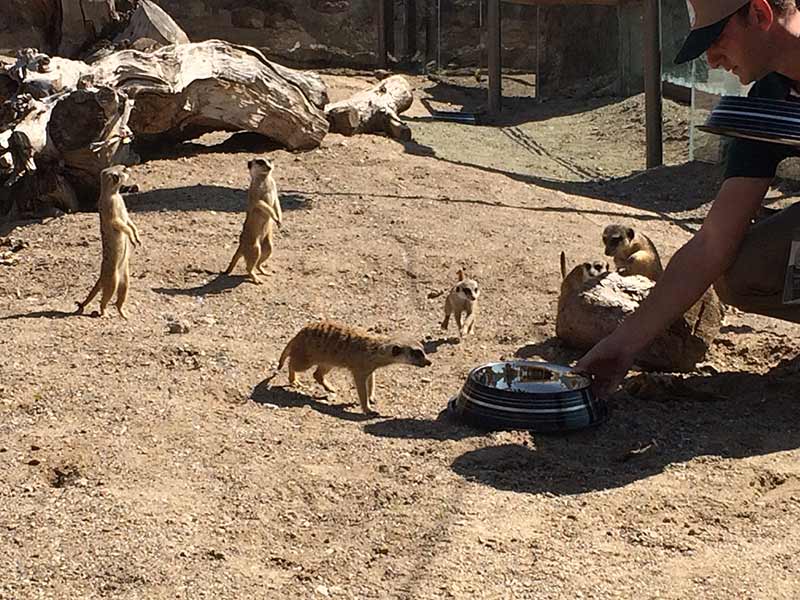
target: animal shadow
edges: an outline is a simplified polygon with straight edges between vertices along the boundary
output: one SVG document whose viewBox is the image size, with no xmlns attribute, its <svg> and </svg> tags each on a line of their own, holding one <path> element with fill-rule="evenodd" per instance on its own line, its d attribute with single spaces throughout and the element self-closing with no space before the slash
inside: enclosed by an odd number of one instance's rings
<svg viewBox="0 0 800 600">
<path fill-rule="evenodd" d="M 157 293 L 172 296 L 202 296 L 220 294 L 236 288 L 243 283 L 248 281 L 246 275 L 227 275 L 224 273 L 218 273 L 214 279 L 202 285 L 188 288 L 153 288 L 153 291 Z"/>
<path fill-rule="evenodd" d="M 423 348 L 426 354 L 433 354 L 437 352 L 441 346 L 446 345 L 456 345 L 460 341 L 458 337 L 450 337 L 446 338 L 441 338 L 433 340 L 426 340 L 423 344 Z"/>
<path fill-rule="evenodd" d="M 38 319 L 42 318 L 49 319 L 59 319 L 73 317 L 92 317 L 92 314 L 72 312 L 56 311 L 49 310 L 51 311 L 40 311 L 10 315 L 0 318 L 0 320 L 32 319 Z"/>
<path fill-rule="evenodd" d="M 368 420 L 380 416 L 379 414 L 367 415 L 357 412 L 352 412 L 346 409 L 351 408 L 356 404 L 336 404 L 323 401 L 324 397 L 313 397 L 300 390 L 282 386 L 273 386 L 269 383 L 276 376 L 274 375 L 260 382 L 254 389 L 250 398 L 256 403 L 262 405 L 270 405 L 282 408 L 299 408 L 307 406 L 319 413 L 349 421 L 359 422 Z"/>
</svg>

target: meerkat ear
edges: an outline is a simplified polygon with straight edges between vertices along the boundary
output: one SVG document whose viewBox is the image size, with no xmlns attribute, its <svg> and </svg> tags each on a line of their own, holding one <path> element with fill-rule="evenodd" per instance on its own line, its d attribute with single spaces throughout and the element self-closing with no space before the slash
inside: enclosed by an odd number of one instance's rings
<svg viewBox="0 0 800 600">
<path fill-rule="evenodd" d="M 565 278 L 567 273 L 566 264 L 566 256 L 564 251 L 561 251 L 560 256 L 560 267 L 562 278 L 563 279 Z"/>
<path fill-rule="evenodd" d="M 401 354 L 402 353 L 402 349 L 401 347 L 397 345 L 393 345 L 391 349 L 392 356 L 397 356 Z"/>
<path fill-rule="evenodd" d="M 252 168 L 253 161 L 252 160 L 248 160 L 247 163 L 248 170 Z"/>
<path fill-rule="evenodd" d="M 626 234 L 629 240 L 633 240 L 635 233 L 633 229 L 629 227 L 626 230 Z"/>
</svg>

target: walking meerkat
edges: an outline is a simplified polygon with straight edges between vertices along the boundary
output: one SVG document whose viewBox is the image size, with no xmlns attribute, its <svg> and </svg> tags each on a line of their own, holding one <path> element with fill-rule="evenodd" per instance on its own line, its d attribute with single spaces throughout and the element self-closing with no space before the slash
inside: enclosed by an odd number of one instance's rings
<svg viewBox="0 0 800 600">
<path fill-rule="evenodd" d="M 457 271 L 458 280 L 447 296 L 444 307 L 445 317 L 441 324 L 441 329 L 447 331 L 451 315 L 454 314 L 460 337 L 474 333 L 474 325 L 477 312 L 477 303 L 480 292 L 478 284 L 474 279 L 467 278 L 464 269 Z M 461 314 L 466 312 L 466 316 L 462 324 Z"/>
<path fill-rule="evenodd" d="M 101 173 L 101 189 L 98 202 L 102 247 L 102 257 L 100 273 L 97 281 L 84 302 L 78 302 L 77 314 L 81 314 L 90 301 L 102 290 L 100 305 L 100 316 L 104 315 L 107 305 L 116 292 L 116 307 L 121 317 L 128 319 L 123 307 L 127 296 L 129 285 L 129 257 L 131 244 L 141 246 L 138 229 L 129 216 L 123 199 L 120 193 L 120 187 L 129 180 L 129 172 L 126 167 L 119 165 L 104 169 Z"/>
<path fill-rule="evenodd" d="M 560 264 L 562 280 L 560 288 L 559 303 L 559 313 L 566 298 L 577 293 L 582 290 L 585 284 L 592 279 L 600 277 L 609 272 L 608 264 L 601 261 L 588 262 L 580 263 L 567 273 L 566 254 L 562 251 L 560 255 Z"/>
<path fill-rule="evenodd" d="M 351 373 L 355 382 L 362 412 L 369 415 L 372 411 L 371 403 L 374 399 L 375 369 L 395 364 L 406 364 L 423 367 L 432 365 L 421 345 L 396 338 L 373 335 L 363 330 L 330 321 L 322 321 L 304 326 L 289 342 L 281 354 L 278 370 L 282 369 L 288 357 L 289 379 L 290 385 L 297 385 L 297 372 L 303 372 L 316 365 L 314 379 L 329 393 L 337 392 L 324 378 L 334 368 L 347 368 Z"/>
<path fill-rule="evenodd" d="M 257 284 L 262 283 L 257 273 L 266 274 L 262 265 L 271 256 L 273 249 L 273 221 L 282 226 L 282 212 L 276 185 L 272 174 L 274 169 L 273 163 L 266 158 L 257 158 L 247 162 L 251 179 L 248 191 L 248 201 L 245 220 L 239 239 L 239 245 L 225 273 L 229 275 L 241 257 L 245 259 L 247 272 L 251 281 Z"/>
<path fill-rule="evenodd" d="M 621 275 L 642 275 L 654 281 L 658 280 L 662 273 L 663 269 L 659 255 L 652 241 L 645 235 L 636 231 L 632 228 L 616 224 L 610 224 L 604 230 L 602 236 L 606 256 L 613 256 L 616 269 Z"/>
</svg>

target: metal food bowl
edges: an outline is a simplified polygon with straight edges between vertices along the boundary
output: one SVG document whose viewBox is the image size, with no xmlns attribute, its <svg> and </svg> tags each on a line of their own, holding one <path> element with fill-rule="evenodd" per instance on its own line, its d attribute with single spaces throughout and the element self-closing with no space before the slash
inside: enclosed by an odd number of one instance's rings
<svg viewBox="0 0 800 600">
<path fill-rule="evenodd" d="M 723 96 L 711 112 L 704 125 L 698 126 L 700 130 L 719 135 L 743 138 L 795 146 L 800 145 L 800 103 L 783 100 L 729 96 Z"/>
<path fill-rule="evenodd" d="M 608 416 L 607 403 L 595 397 L 591 389 L 591 381 L 588 377 L 570 372 L 569 368 L 549 363 L 521 360 L 485 364 L 475 368 L 469 374 L 460 392 L 449 401 L 448 412 L 457 419 L 477 428 L 495 430 L 527 430 L 540 433 L 554 433 L 572 431 L 599 424 Z"/>
</svg>

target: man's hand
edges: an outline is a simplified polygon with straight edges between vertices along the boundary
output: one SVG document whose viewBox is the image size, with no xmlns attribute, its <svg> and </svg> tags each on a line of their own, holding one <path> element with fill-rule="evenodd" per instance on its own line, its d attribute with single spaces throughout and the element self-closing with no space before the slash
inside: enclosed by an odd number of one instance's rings
<svg viewBox="0 0 800 600">
<path fill-rule="evenodd" d="M 594 376 L 593 389 L 598 396 L 606 397 L 615 391 L 633 364 L 634 357 L 700 298 L 712 283 L 718 279 L 734 260 L 739 246 L 769 187 L 770 179 L 732 178 L 725 181 L 707 216 L 700 231 L 672 257 L 664 273 L 637 310 L 632 314 L 610 335 L 602 340 L 579 361 L 573 370 Z"/>
<path fill-rule="evenodd" d="M 611 394 L 615 392 L 633 364 L 634 356 L 630 351 L 630 346 L 619 339 L 619 335 L 612 334 L 602 340 L 580 359 L 573 369 L 574 372 L 592 376 L 593 380 L 592 387 L 595 394 L 601 398 L 606 398 Z"/>
</svg>

